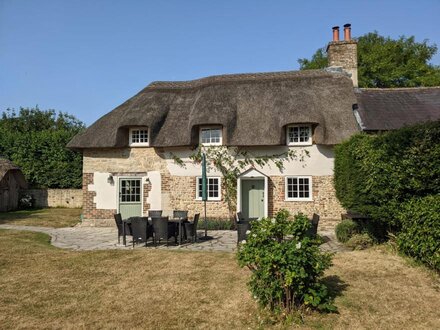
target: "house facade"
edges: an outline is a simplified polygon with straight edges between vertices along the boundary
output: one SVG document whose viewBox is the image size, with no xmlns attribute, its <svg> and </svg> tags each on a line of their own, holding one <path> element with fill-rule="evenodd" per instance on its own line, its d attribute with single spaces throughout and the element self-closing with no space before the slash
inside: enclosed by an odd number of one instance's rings
<svg viewBox="0 0 440 330">
<path fill-rule="evenodd" d="M 163 210 L 165 215 L 171 215 L 173 210 L 181 209 L 188 210 L 190 215 L 202 212 L 201 187 L 201 166 L 191 159 L 198 148 L 231 148 L 246 152 L 251 159 L 294 152 L 298 158 L 292 159 L 281 157 L 282 165 L 280 169 L 272 163 L 244 167 L 237 180 L 236 211 L 241 211 L 245 217 L 271 216 L 283 207 L 293 213 L 302 212 L 308 215 L 318 213 L 322 219 L 338 219 L 344 211 L 336 198 L 333 183 L 334 146 L 360 131 L 371 118 L 368 108 L 375 107 L 368 91 L 357 89 L 357 61 L 356 42 L 350 37 L 350 26 L 345 26 L 343 42 L 338 40 L 339 31 L 334 28 L 334 37 L 327 49 L 331 66 L 328 70 L 297 71 L 214 76 L 191 81 L 169 82 L 153 82 L 137 94 L 98 120 L 86 130 L 72 139 L 68 147 L 83 152 L 83 221 L 92 225 L 113 225 L 113 213 L 122 213 L 123 218 L 146 214 L 148 210 Z M 221 175 L 214 167 L 209 165 L 207 214 L 209 218 L 226 219 L 230 216 Z M 422 104 L 424 100 L 412 98 Z"/>
</svg>

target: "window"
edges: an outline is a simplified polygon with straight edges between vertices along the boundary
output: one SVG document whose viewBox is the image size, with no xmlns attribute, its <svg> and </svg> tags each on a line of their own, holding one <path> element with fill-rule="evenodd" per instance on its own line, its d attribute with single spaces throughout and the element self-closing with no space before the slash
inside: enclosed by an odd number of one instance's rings
<svg viewBox="0 0 440 330">
<path fill-rule="evenodd" d="M 312 130 L 310 125 L 296 125 L 294 126 L 288 126 L 287 129 L 287 144 L 290 145 L 311 145 L 312 143 Z"/>
<path fill-rule="evenodd" d="M 199 137 L 200 135 L 200 143 L 204 145 L 222 145 L 222 129 L 218 127 L 215 128 L 202 128 L 201 127 Z"/>
<path fill-rule="evenodd" d="M 207 190 L 208 200 L 221 200 L 221 182 L 219 177 L 208 177 L 207 180 Z M 197 177 L 196 198 L 197 199 L 201 200 L 202 198 L 202 177 Z"/>
<path fill-rule="evenodd" d="M 298 177 L 286 177 L 285 188 L 285 198 L 288 202 L 290 200 L 293 201 L 312 201 L 312 177 L 296 176 Z"/>
<path fill-rule="evenodd" d="M 148 128 L 131 128 L 130 130 L 129 145 L 132 146 L 148 146 L 149 144 L 149 134 Z"/>
<path fill-rule="evenodd" d="M 120 201 L 123 202 L 140 202 L 141 200 L 141 180 L 139 179 L 121 179 L 120 182 Z"/>
</svg>

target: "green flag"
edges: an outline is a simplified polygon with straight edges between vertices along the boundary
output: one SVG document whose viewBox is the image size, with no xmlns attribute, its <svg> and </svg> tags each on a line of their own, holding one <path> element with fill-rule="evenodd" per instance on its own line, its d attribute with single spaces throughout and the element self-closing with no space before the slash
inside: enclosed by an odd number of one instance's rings
<svg viewBox="0 0 440 330">
<path fill-rule="evenodd" d="M 202 155 L 202 199 L 203 201 L 207 201 L 208 197 L 207 190 L 207 185 L 206 166 L 206 157 L 204 153 Z"/>
</svg>

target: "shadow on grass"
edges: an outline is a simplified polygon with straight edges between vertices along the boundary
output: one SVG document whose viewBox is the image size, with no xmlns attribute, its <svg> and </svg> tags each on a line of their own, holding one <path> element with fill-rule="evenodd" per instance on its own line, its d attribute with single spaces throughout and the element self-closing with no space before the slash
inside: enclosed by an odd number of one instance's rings
<svg viewBox="0 0 440 330">
<path fill-rule="evenodd" d="M 0 212 L 0 224 L 6 224 L 11 221 L 23 220 L 27 220 L 31 218 L 39 217 L 40 213 L 44 213 L 44 208 L 35 208 L 33 209 L 19 210 L 15 211 L 5 212 Z"/>
<path fill-rule="evenodd" d="M 342 296 L 343 292 L 350 286 L 339 278 L 341 277 L 334 275 L 330 275 L 332 276 L 327 276 L 321 279 L 322 283 L 326 285 L 328 289 L 329 295 L 333 301 L 336 297 Z"/>
</svg>

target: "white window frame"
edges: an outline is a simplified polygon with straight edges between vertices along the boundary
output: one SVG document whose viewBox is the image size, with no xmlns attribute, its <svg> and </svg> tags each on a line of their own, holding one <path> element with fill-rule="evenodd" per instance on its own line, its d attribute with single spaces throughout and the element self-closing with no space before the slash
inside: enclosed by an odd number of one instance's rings
<svg viewBox="0 0 440 330">
<path fill-rule="evenodd" d="M 200 127 L 199 132 L 199 143 L 204 146 L 219 146 L 223 144 L 223 141 L 222 136 L 223 132 L 222 127 L 216 126 L 207 126 L 203 127 Z M 219 142 L 212 142 L 206 143 L 202 142 L 202 131 L 205 130 L 217 130 L 221 133 L 220 134 Z"/>
<path fill-rule="evenodd" d="M 142 147 L 149 146 L 150 136 L 150 132 L 148 127 L 134 127 L 129 129 L 129 146 L 132 147 Z M 132 136 L 134 131 L 147 131 L 147 142 L 132 142 Z"/>
<path fill-rule="evenodd" d="M 285 179 L 285 201 L 313 201 L 313 185 L 312 176 L 286 176 Z M 295 178 L 299 180 L 300 179 L 307 179 L 309 180 L 308 187 L 309 193 L 309 197 L 288 197 L 288 179 L 295 179 Z"/>
<path fill-rule="evenodd" d="M 312 127 L 311 125 L 303 124 L 300 124 L 296 125 L 288 125 L 286 129 L 286 141 L 288 146 L 303 146 L 312 145 Z M 309 131 L 309 136 L 307 141 L 305 141 L 299 142 L 301 141 L 296 142 L 292 142 L 290 141 L 289 132 L 291 128 L 296 128 L 300 129 L 306 127 L 307 127 Z"/>
<path fill-rule="evenodd" d="M 221 201 L 221 192 L 222 194 L 221 188 L 222 190 L 221 181 L 221 177 L 212 177 L 208 176 L 207 178 L 208 182 L 208 201 Z M 219 191 L 218 197 L 209 197 L 209 179 L 218 179 L 218 193 Z M 196 200 L 202 200 L 202 197 L 200 196 L 199 181 L 200 179 L 201 181 L 202 177 L 196 177 Z"/>
</svg>

